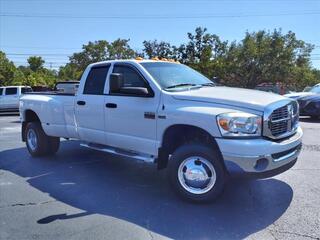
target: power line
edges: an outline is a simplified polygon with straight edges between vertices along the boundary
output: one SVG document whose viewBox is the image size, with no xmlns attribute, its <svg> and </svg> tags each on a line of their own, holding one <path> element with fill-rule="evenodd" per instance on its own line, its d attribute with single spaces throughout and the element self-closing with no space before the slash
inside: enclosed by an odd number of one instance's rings
<svg viewBox="0 0 320 240">
<path fill-rule="evenodd" d="M 45 18 L 80 19 L 182 19 L 215 18 L 232 18 L 255 17 L 266 17 L 289 16 L 312 15 L 320 15 L 320 12 L 299 12 L 297 13 L 288 13 L 266 14 L 247 14 L 225 15 L 213 15 L 209 14 L 195 15 L 192 16 L 188 15 L 179 15 L 181 16 L 175 15 L 123 15 L 103 16 L 99 16 L 89 15 L 85 16 L 67 15 L 57 15 L 35 14 L 13 13 L 0 13 L 0 17 L 5 17 L 28 18 Z"/>
<path fill-rule="evenodd" d="M 74 53 L 6 53 L 6 55 L 17 56 L 41 56 L 39 55 L 44 56 L 65 56 L 67 57 L 73 54 Z"/>
<path fill-rule="evenodd" d="M 0 45 L 0 48 L 6 48 L 23 49 L 31 49 L 48 50 L 81 50 L 81 48 L 65 47 L 40 47 L 28 46 L 30 47 L 26 46 L 20 46 L 4 45 Z"/>
<path fill-rule="evenodd" d="M 226 2 L 277 2 L 281 1 L 286 2 L 288 1 L 293 2 L 298 2 L 301 0 L 188 0 L 188 2 L 221 2 L 219 3 Z M 136 1 L 128 0 L 108 0 L 108 2 L 135 2 L 133 3 L 141 2 L 156 3 L 156 2 L 160 3 L 165 2 L 171 2 L 169 3 L 176 2 L 187 2 L 184 0 L 163 0 L 159 1 L 155 0 L 154 1 L 150 0 L 134 0 Z M 52 1 L 48 0 L 28 0 L 28 2 L 44 2 L 48 3 L 53 2 L 51 3 L 58 2 L 64 2 L 62 3 L 71 2 L 90 2 L 88 3 L 95 2 L 107 2 L 104 0 L 67 0 L 69 1 L 61 0 L 56 0 Z M 0 0 L 0 2 L 26 2 L 26 0 Z M 305 0 L 303 1 L 310 2 L 315 2 L 319 0 Z"/>
</svg>

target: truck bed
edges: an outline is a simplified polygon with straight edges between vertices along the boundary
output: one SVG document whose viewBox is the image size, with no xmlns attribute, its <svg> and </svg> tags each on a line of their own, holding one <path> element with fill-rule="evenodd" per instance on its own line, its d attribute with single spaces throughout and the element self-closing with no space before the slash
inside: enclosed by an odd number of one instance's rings
<svg viewBox="0 0 320 240">
<path fill-rule="evenodd" d="M 54 95 L 69 96 L 75 96 L 75 93 L 65 93 L 57 91 L 46 91 L 42 92 L 29 92 L 24 94 L 27 95 Z"/>
</svg>

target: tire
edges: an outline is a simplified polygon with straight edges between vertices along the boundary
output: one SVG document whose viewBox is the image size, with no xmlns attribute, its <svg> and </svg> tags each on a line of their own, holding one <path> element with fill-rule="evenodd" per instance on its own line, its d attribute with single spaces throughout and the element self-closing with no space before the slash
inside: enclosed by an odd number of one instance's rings
<svg viewBox="0 0 320 240">
<path fill-rule="evenodd" d="M 172 186 L 179 195 L 185 199 L 195 202 L 206 202 L 216 200 L 223 191 L 227 176 L 223 162 L 223 160 L 217 150 L 204 144 L 198 143 L 182 145 L 175 150 L 169 161 L 169 176 Z M 186 169 L 193 170 L 193 173 L 189 171 Z"/>
<path fill-rule="evenodd" d="M 56 137 L 53 137 L 47 136 L 43 130 L 40 122 L 29 122 L 26 126 L 25 132 L 26 140 L 26 145 L 29 152 L 33 157 L 37 157 L 55 154 L 59 148 L 60 143 L 60 139 Z"/>
<path fill-rule="evenodd" d="M 48 154 L 52 155 L 56 153 L 59 149 L 60 145 L 60 138 L 58 137 L 49 137 L 48 146 Z"/>
</svg>

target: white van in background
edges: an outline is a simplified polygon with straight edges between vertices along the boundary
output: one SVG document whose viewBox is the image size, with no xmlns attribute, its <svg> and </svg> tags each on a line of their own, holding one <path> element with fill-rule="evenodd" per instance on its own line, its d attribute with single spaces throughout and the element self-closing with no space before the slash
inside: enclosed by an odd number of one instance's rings
<svg viewBox="0 0 320 240">
<path fill-rule="evenodd" d="M 27 92 L 32 92 L 32 88 L 28 86 L 6 86 L 4 87 L 0 87 L 0 112 L 10 112 L 19 111 L 19 99 L 21 95 Z"/>
</svg>

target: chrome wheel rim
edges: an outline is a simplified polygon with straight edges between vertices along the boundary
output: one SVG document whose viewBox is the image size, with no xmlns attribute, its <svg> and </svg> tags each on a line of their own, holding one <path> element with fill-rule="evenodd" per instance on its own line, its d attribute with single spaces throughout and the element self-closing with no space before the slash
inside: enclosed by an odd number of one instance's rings
<svg viewBox="0 0 320 240">
<path fill-rule="evenodd" d="M 37 136 L 34 130 L 33 129 L 29 129 L 27 133 L 27 141 L 29 148 L 33 151 L 35 151 L 37 147 Z"/>
<path fill-rule="evenodd" d="M 183 160 L 178 169 L 178 179 L 182 187 L 187 191 L 193 194 L 202 194 L 206 193 L 212 189 L 215 184 L 216 180 L 216 172 L 211 162 L 206 159 L 202 157 L 197 156 L 193 156 Z"/>
</svg>

